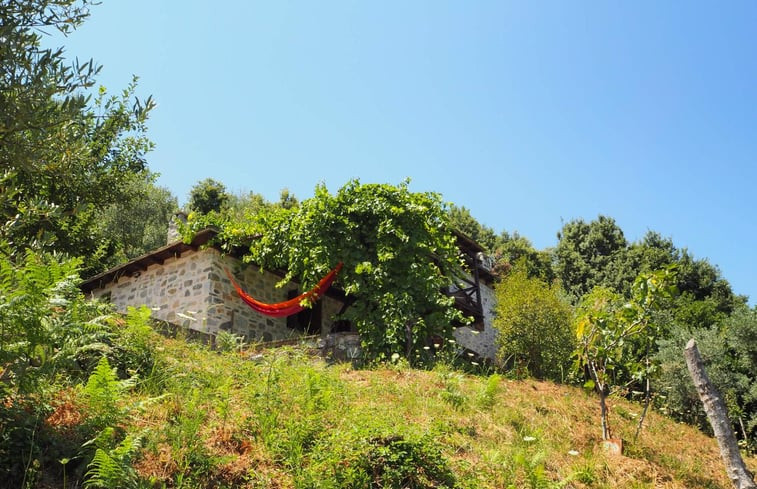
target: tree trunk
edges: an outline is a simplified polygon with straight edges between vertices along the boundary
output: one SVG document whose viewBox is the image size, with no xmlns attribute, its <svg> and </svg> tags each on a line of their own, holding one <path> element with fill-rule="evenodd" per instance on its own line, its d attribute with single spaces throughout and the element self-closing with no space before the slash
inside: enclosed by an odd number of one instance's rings
<svg viewBox="0 0 757 489">
<path fill-rule="evenodd" d="M 608 418 L 606 400 L 606 396 L 604 388 L 599 389 L 600 399 L 601 424 L 603 440 L 610 440 L 610 432 L 608 422 Z"/>
<path fill-rule="evenodd" d="M 635 443 L 641 431 L 651 400 L 651 387 L 648 372 L 645 385 L 645 393 L 644 406 L 640 417 L 638 422 L 636 431 L 634 437 L 634 441 Z"/>
<path fill-rule="evenodd" d="M 651 391 L 649 351 L 650 349 L 649 341 L 647 341 L 645 356 L 645 392 L 644 405 L 637 427 L 634 437 L 634 441 L 635 443 L 641 431 L 651 400 Z"/>
<path fill-rule="evenodd" d="M 405 335 L 406 343 L 405 350 L 406 356 L 405 354 L 407 360 L 410 361 L 412 351 L 413 341 L 412 326 L 410 322 L 408 321 L 405 326 Z"/>
<path fill-rule="evenodd" d="M 752 474 L 748 471 L 739 451 L 732 425 L 728 418 L 725 405 L 720 395 L 710 381 L 705 371 L 702 359 L 694 339 L 690 339 L 687 344 L 684 353 L 687 365 L 720 448 L 721 455 L 726 466 L 726 471 L 736 489 L 757 489 Z"/>
</svg>

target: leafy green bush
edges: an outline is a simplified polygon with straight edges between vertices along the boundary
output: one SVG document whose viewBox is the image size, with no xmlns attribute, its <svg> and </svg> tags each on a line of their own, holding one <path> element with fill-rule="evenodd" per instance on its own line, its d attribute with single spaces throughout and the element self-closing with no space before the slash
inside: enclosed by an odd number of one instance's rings
<svg viewBox="0 0 757 489">
<path fill-rule="evenodd" d="M 505 365 L 527 369 L 534 377 L 562 380 L 569 369 L 570 356 L 574 348 L 574 337 L 571 326 L 572 307 L 563 297 L 557 284 L 550 285 L 537 278 L 529 278 L 523 267 L 517 267 L 496 287 L 497 305 L 494 327 L 498 330 L 499 357 Z"/>
<path fill-rule="evenodd" d="M 27 482 L 30 486 L 34 483 L 40 468 L 40 459 L 43 444 L 38 441 L 41 420 L 49 414 L 49 407 L 41 403 L 24 402 L 24 400 L 12 400 L 7 398 L 0 402 L 0 487 L 15 487 Z"/>
<path fill-rule="evenodd" d="M 371 487 L 399 487 L 412 489 L 451 488 L 456 487 L 456 480 L 441 452 L 437 445 L 428 439 L 408 440 L 400 436 L 390 436 L 370 439 L 367 444 L 367 450 L 357 462 L 357 468 L 370 477 Z"/>
<path fill-rule="evenodd" d="M 311 466 L 303 478 L 304 482 L 301 487 L 313 488 L 317 487 L 346 489 L 389 488 L 420 489 L 443 488 L 451 489 L 459 487 L 455 476 L 450 468 L 437 443 L 429 437 L 411 438 L 400 435 L 379 436 L 351 439 L 343 433 L 339 437 L 342 443 L 348 443 L 320 456 L 319 462 Z"/>
</svg>

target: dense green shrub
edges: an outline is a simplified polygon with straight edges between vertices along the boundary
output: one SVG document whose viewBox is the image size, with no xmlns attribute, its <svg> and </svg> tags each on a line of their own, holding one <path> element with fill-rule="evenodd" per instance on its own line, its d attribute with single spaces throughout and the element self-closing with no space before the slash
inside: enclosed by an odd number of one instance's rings
<svg viewBox="0 0 757 489">
<path fill-rule="evenodd" d="M 557 284 L 550 285 L 537 278 L 529 278 L 525 269 L 517 267 L 496 287 L 497 307 L 494 325 L 498 330 L 499 356 L 504 365 L 527 369 L 534 377 L 561 380 L 569 369 L 571 354 L 574 348 L 574 337 L 571 326 L 572 308 L 564 298 Z"/>
<path fill-rule="evenodd" d="M 369 477 L 371 487 L 401 487 L 411 489 L 451 488 L 456 487 L 455 477 L 449 468 L 437 445 L 430 440 L 424 439 L 414 441 L 398 436 L 372 438 L 367 444 L 367 449 L 356 463 L 356 468 Z"/>
<path fill-rule="evenodd" d="M 438 444 L 430 437 L 408 437 L 400 435 L 369 436 L 363 431 L 359 433 L 339 433 L 337 439 L 342 444 L 338 447 L 323 445 L 316 456 L 317 460 L 303 475 L 301 487 L 312 488 L 366 489 L 393 488 L 420 489 L 442 488 L 450 489 L 459 487 L 455 476 L 441 452 Z M 322 440 L 328 443 L 336 440 Z"/>
</svg>

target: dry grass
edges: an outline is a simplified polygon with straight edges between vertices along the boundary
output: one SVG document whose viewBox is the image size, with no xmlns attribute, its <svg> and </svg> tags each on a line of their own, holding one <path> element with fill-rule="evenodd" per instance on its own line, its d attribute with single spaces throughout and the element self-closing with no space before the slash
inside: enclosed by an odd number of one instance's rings
<svg viewBox="0 0 757 489">
<path fill-rule="evenodd" d="M 649 413 L 639 440 L 633 441 L 637 417 L 641 410 L 639 405 L 618 399 L 610 401 L 611 421 L 616 436 L 625 440 L 625 456 L 607 455 L 600 447 L 599 408 L 595 396 L 580 389 L 546 382 L 503 380 L 492 409 L 479 409 L 469 406 L 459 411 L 442 407 L 437 403 L 428 401 L 439 396 L 443 386 L 435 372 L 376 370 L 343 373 L 342 377 L 356 393 L 357 406 L 368 403 L 371 411 L 397 416 L 430 431 L 434 423 L 442 420 L 455 427 L 454 432 L 442 437 L 451 458 L 463 465 L 485 470 L 496 480 L 497 465 L 508 464 L 507 458 L 518 446 L 527 451 L 543 453 L 545 475 L 555 481 L 572 480 L 567 487 L 658 487 L 663 488 L 730 487 L 720 459 L 716 441 L 692 427 L 677 423 L 656 413 Z M 482 378 L 467 376 L 461 388 L 468 400 L 475 399 L 482 388 Z M 757 468 L 757 459 L 748 460 L 752 469 Z M 594 480 L 585 484 L 575 478 L 582 478 Z M 593 477 L 583 473 L 588 469 L 593 473 Z"/>
<path fill-rule="evenodd" d="M 307 452 L 295 459 L 277 449 L 278 439 L 266 438 L 261 405 L 276 415 L 274 429 L 297 425 L 299 419 L 318 420 L 313 446 L 326 450 L 351 443 L 359 433 L 431 437 L 441 448 L 463 487 L 670 488 L 730 488 L 715 441 L 690 426 L 682 425 L 652 411 L 638 441 L 632 441 L 640 405 L 617 399 L 610 400 L 610 422 L 615 435 L 625 441 L 625 455 L 611 456 L 600 448 L 601 434 L 597 399 L 582 389 L 545 382 L 501 380 L 490 405 L 482 401 L 487 378 L 467 375 L 443 368 L 428 372 L 396 367 L 357 371 L 344 366 L 330 366 L 288 350 L 267 352 L 263 363 L 254 363 L 233 355 L 220 355 L 173 340 L 165 340 L 166 366 L 173 371 L 165 385 L 166 398 L 146 409 L 133 420 L 134 429 L 149 430 L 151 440 L 136 468 L 144 478 L 174 488 L 178 473 L 189 476 L 199 470 L 187 461 L 193 451 L 212 461 L 200 479 L 205 487 L 308 487 L 296 483 L 321 454 Z M 176 442 L 176 430 L 199 411 L 202 415 L 194 436 L 184 446 Z M 317 388 L 328 390 L 324 406 L 307 404 L 313 377 L 320 379 Z M 271 408 L 264 396 L 275 396 L 278 403 Z M 757 470 L 757 459 L 747 460 L 752 470 Z M 276 379 L 275 389 L 270 385 L 272 376 Z"/>
</svg>

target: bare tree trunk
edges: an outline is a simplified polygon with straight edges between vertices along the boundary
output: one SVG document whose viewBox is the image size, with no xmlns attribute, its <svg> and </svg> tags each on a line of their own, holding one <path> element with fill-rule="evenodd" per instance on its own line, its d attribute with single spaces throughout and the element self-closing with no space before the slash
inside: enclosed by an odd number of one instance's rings
<svg viewBox="0 0 757 489">
<path fill-rule="evenodd" d="M 725 405 L 720 395 L 710 381 L 705 371 L 702 359 L 694 339 L 690 339 L 687 344 L 684 353 L 687 365 L 720 448 L 721 455 L 726 466 L 726 471 L 736 489 L 757 489 L 752 474 L 748 471 L 739 451 L 732 425 L 728 418 Z"/>
<path fill-rule="evenodd" d="M 412 324 L 408 321 L 405 326 L 405 335 L 406 343 L 405 348 L 406 358 L 409 362 L 412 351 L 413 340 L 412 329 Z"/>
<path fill-rule="evenodd" d="M 645 360 L 645 368 L 646 366 L 645 375 L 646 379 L 645 386 L 645 391 L 644 406 L 637 427 L 634 437 L 634 441 L 635 443 L 641 431 L 651 400 L 651 391 L 650 370 L 649 366 L 650 362 L 649 357 L 650 344 L 649 338 L 646 345 Z"/>
<path fill-rule="evenodd" d="M 606 383 L 600 381 L 599 376 L 597 373 L 596 368 L 592 361 L 588 363 L 590 378 L 595 382 L 595 387 L 600 397 L 600 414 L 602 434 L 602 440 L 610 440 L 610 431 L 608 421 L 608 413 L 606 401 L 607 395 L 606 389 L 607 387 Z"/>
<path fill-rule="evenodd" d="M 610 440 L 610 432 L 608 422 L 608 418 L 606 400 L 606 395 L 603 388 L 599 389 L 600 399 L 601 423 L 603 441 L 604 440 Z"/>
<path fill-rule="evenodd" d="M 638 422 L 636 431 L 634 437 L 634 442 L 636 441 L 642 429 L 643 424 L 651 401 L 651 387 L 649 378 L 649 374 L 647 374 L 645 389 L 645 393 L 644 406 L 640 417 Z"/>
</svg>

